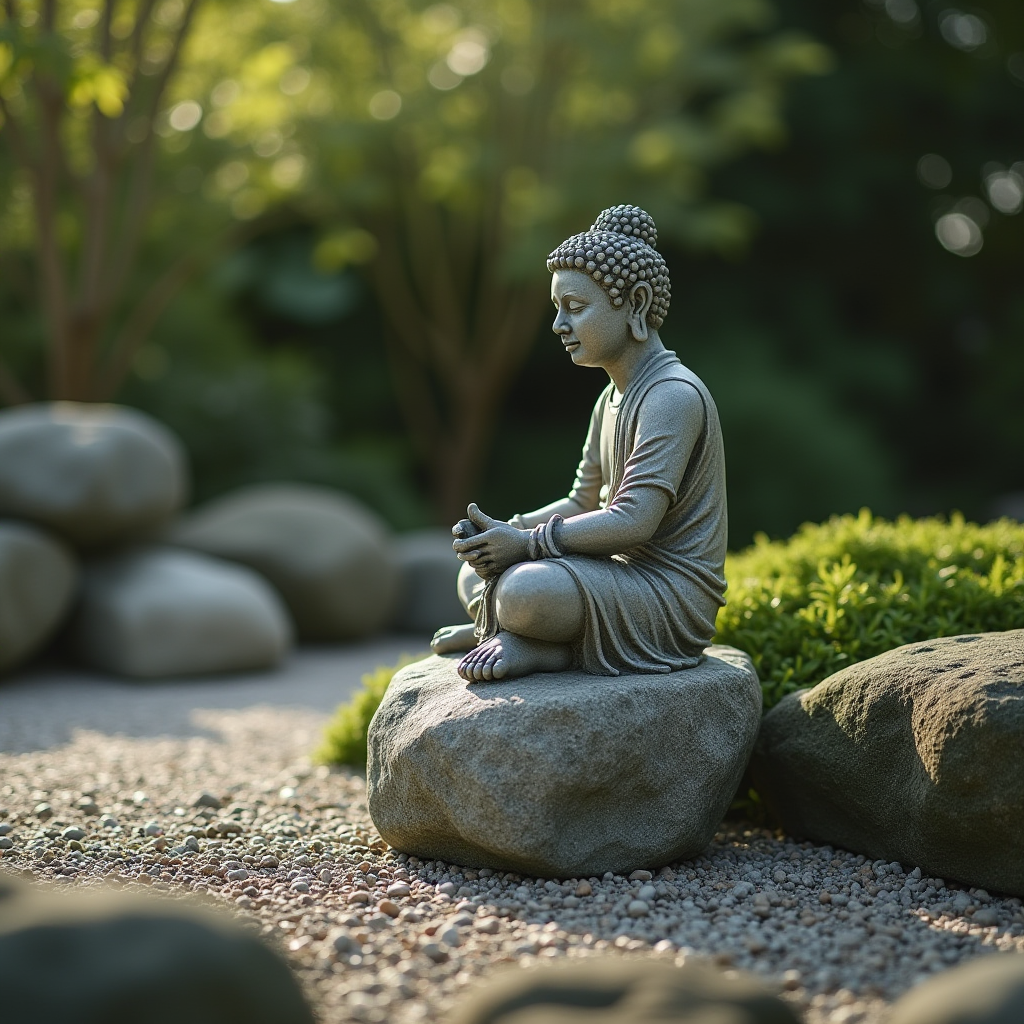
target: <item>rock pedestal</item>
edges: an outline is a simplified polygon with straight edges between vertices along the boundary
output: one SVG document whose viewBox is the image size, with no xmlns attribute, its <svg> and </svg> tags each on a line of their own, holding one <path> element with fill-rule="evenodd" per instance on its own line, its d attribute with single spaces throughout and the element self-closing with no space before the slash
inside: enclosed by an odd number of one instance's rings
<svg viewBox="0 0 1024 1024">
<path fill-rule="evenodd" d="M 578 877 L 657 866 L 698 855 L 709 843 L 735 793 L 757 734 L 762 693 L 749 657 L 733 648 L 712 647 L 699 667 L 667 674 L 602 677 L 575 672 L 545 673 L 505 682 L 468 684 L 456 674 L 457 656 L 432 657 L 398 671 L 370 725 L 368 740 L 368 803 L 371 816 L 382 837 L 398 850 L 426 858 L 558 878 Z"/>
<path fill-rule="evenodd" d="M 876 858 L 918 866 L 932 874 L 1024 896 L 1024 630 L 944 638 L 907 645 L 847 668 L 809 690 L 791 694 L 765 715 L 752 764 L 754 785 L 788 833 Z"/>
</svg>

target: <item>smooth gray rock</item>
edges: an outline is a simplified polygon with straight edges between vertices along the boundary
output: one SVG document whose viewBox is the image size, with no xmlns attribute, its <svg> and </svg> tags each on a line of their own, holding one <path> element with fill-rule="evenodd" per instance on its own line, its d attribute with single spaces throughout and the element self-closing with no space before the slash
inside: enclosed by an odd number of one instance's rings
<svg viewBox="0 0 1024 1024">
<path fill-rule="evenodd" d="M 401 583 L 387 527 L 375 513 L 348 496 L 325 488 L 287 484 L 251 486 L 212 502 L 188 516 L 170 533 L 172 543 L 247 565 L 267 578 L 282 595 L 303 640 L 336 641 L 369 635 L 383 627 L 392 615 Z"/>
<path fill-rule="evenodd" d="M 798 1017 L 755 976 L 734 971 L 726 973 L 691 962 L 680 968 L 670 964 L 605 956 L 578 961 L 527 968 L 506 968 L 490 975 L 484 984 L 468 995 L 455 1010 L 451 1024 L 584 1024 L 762 1024 L 797 1024 Z"/>
<path fill-rule="evenodd" d="M 905 995 L 894 1005 L 888 1018 L 889 1024 L 1020 1024 L 1024 1019 L 1024 956 L 1017 954 L 986 955 L 943 973 L 920 984 Z"/>
<path fill-rule="evenodd" d="M 45 526 L 78 548 L 106 545 L 156 530 L 183 505 L 187 494 L 187 466 L 183 448 L 171 432 L 150 417 L 133 409 L 111 405 L 60 402 L 19 407 L 0 412 L 0 515 L 24 519 Z"/>
<path fill-rule="evenodd" d="M 368 737 L 368 807 L 380 835 L 395 849 L 422 857 L 559 878 L 577 877 L 656 866 L 698 855 L 709 844 L 737 788 L 756 736 L 761 709 L 761 689 L 749 657 L 733 648 L 713 647 L 698 667 L 668 674 L 604 677 L 575 672 L 537 674 L 501 683 L 466 684 L 456 673 L 457 657 L 430 657 L 397 672 L 370 726 Z"/>
<path fill-rule="evenodd" d="M 755 787 L 788 833 L 876 858 L 920 867 L 929 873 L 976 886 L 1024 895 L 1024 630 L 944 638 L 907 645 L 849 667 L 810 689 L 789 695 L 765 715 L 751 768 Z"/>
<path fill-rule="evenodd" d="M 469 622 L 470 618 L 458 598 L 457 585 L 460 568 L 462 564 L 453 551 L 451 530 L 431 529 L 412 532 L 396 538 L 395 547 L 402 583 L 402 595 L 393 623 L 394 629 L 431 635 L 442 626 Z"/>
<path fill-rule="evenodd" d="M 31 888 L 0 876 L 0 1015 L 6 1024 L 182 1024 L 313 1024 L 313 1016 L 288 966 L 259 940 L 228 918 L 172 902 L 119 894 Z"/>
<path fill-rule="evenodd" d="M 275 592 L 259 575 L 245 568 L 202 555 L 169 548 L 139 548 L 85 566 L 82 597 L 74 628 L 76 649 L 87 665 L 138 679 L 240 671 L 273 667 L 288 651 L 293 633 L 287 613 Z"/>
<path fill-rule="evenodd" d="M 42 648 L 60 624 L 71 605 L 78 579 L 77 563 L 68 548 L 62 543 L 38 528 L 14 521 L 0 521 L 0 672 L 7 671 L 22 663 Z"/>
</svg>

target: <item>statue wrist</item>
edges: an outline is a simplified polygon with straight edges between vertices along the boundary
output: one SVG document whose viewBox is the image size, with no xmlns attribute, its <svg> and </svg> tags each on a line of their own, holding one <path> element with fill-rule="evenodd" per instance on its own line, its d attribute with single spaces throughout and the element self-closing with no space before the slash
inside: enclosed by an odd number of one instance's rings
<svg viewBox="0 0 1024 1024">
<path fill-rule="evenodd" d="M 531 560 L 538 560 L 544 558 L 558 558 L 563 557 L 564 553 L 558 541 L 557 534 L 559 527 L 564 521 L 561 515 L 553 514 L 547 522 L 536 527 L 529 534 L 529 552 Z"/>
</svg>

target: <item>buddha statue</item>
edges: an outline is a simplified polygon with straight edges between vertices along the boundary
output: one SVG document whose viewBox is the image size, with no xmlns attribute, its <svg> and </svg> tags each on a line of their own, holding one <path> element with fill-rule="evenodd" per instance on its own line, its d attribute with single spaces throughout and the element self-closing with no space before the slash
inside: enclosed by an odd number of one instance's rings
<svg viewBox="0 0 1024 1024">
<path fill-rule="evenodd" d="M 664 345 L 658 333 L 670 306 L 670 281 L 652 217 L 638 207 L 623 205 L 603 211 L 589 230 L 565 240 L 547 259 L 555 317 L 552 328 L 575 366 L 603 368 L 610 380 L 595 404 L 574 484 L 567 497 L 507 521 L 493 519 L 471 503 L 467 518 L 455 526 L 453 548 L 464 563 L 458 581 L 460 599 L 475 622 L 438 630 L 430 646 L 437 653 L 465 652 L 457 671 L 469 682 L 497 680 L 575 668 L 591 674 L 666 673 L 697 665 L 714 634 L 717 609 L 724 604 L 727 521 L 724 447 L 717 409 L 705 384 Z"/>
</svg>

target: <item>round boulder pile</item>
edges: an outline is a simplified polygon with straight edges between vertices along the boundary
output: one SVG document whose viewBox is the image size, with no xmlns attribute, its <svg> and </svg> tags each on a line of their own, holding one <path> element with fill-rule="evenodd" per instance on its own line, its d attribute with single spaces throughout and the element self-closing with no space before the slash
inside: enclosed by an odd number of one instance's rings
<svg viewBox="0 0 1024 1024">
<path fill-rule="evenodd" d="M 248 566 L 268 579 L 283 597 L 302 639 L 313 641 L 339 641 L 365 636 L 383 627 L 391 618 L 399 595 L 400 575 L 390 536 L 380 518 L 354 499 L 326 488 L 293 484 L 249 486 L 212 502 L 181 520 L 170 538 L 180 546 Z"/>
<path fill-rule="evenodd" d="M 120 406 L 61 402 L 18 407 L 0 412 L 0 516 L 26 520 L 47 528 L 77 548 L 94 548 L 124 541 L 159 528 L 181 508 L 187 497 L 187 463 L 183 448 L 173 433 L 145 414 Z"/>
<path fill-rule="evenodd" d="M 171 432 L 146 414 L 120 406 L 63 402 L 25 406 L 0 412 L 0 672 L 14 669 L 43 648 L 69 618 L 78 658 L 91 667 L 138 678 L 266 668 L 278 662 L 288 648 L 293 630 L 284 606 L 266 583 L 254 573 L 228 563 L 157 545 L 154 541 L 181 508 L 188 494 L 187 462 L 183 448 Z"/>
<path fill-rule="evenodd" d="M 698 667 L 668 674 L 601 677 L 578 672 L 544 673 L 510 681 L 469 685 L 456 674 L 457 658 L 435 656 L 408 666 L 395 675 L 368 730 L 368 810 L 380 834 L 394 848 L 419 857 L 557 878 L 580 877 L 661 865 L 696 856 L 709 844 L 740 782 L 756 736 L 761 712 L 761 690 L 749 656 L 732 648 L 712 647 Z"/>
</svg>

